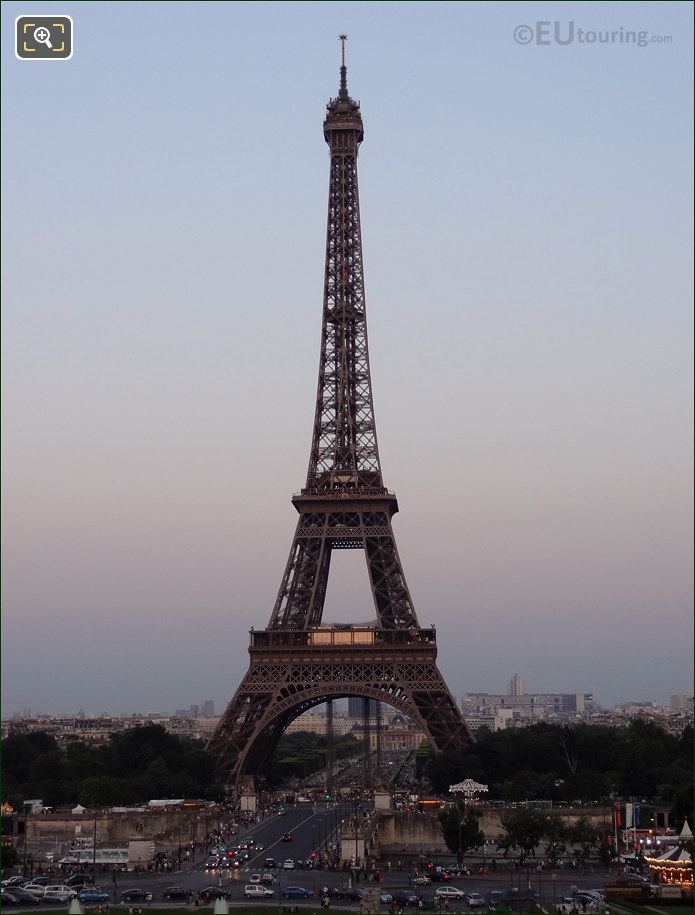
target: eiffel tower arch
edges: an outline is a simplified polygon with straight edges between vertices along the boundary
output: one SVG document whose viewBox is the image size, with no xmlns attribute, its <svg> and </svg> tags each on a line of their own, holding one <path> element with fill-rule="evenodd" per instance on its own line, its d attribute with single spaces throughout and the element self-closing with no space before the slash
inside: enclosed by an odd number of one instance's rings
<svg viewBox="0 0 695 915">
<path fill-rule="evenodd" d="M 348 95 L 343 37 L 339 95 L 328 102 L 323 134 L 331 152 L 322 329 L 315 417 L 306 485 L 292 500 L 299 517 L 289 557 L 267 628 L 250 632 L 250 667 L 207 745 L 222 779 L 232 786 L 264 771 L 285 728 L 299 713 L 331 699 L 354 696 L 386 702 L 418 723 L 438 752 L 469 745 L 473 738 L 437 667 L 436 630 L 420 627 L 399 557 L 391 523 L 398 506 L 396 496 L 383 485 L 376 433 L 368 351 L 357 168 L 358 149 L 364 135 L 360 106 Z M 376 617 L 375 626 L 324 626 L 322 618 L 332 552 L 338 548 L 364 551 Z"/>
</svg>

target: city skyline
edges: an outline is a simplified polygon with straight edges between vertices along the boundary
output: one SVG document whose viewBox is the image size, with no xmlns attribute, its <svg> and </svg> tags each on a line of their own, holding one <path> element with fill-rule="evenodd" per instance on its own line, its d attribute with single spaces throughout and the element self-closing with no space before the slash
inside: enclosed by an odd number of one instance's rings
<svg viewBox="0 0 695 915">
<path fill-rule="evenodd" d="M 336 91 L 339 30 L 348 31 L 351 88 L 362 103 L 366 137 L 359 157 L 372 369 L 384 480 L 400 497 L 394 528 L 422 626 L 438 625 L 441 670 L 454 693 L 501 688 L 516 669 L 536 691 L 592 691 L 600 704 L 689 692 L 692 683 L 691 468 L 690 110 L 691 11 L 679 4 L 583 4 L 574 17 L 609 27 L 633 22 L 676 39 L 668 48 L 521 47 L 512 39 L 516 24 L 548 15 L 547 4 L 461 7 L 415 4 L 399 8 L 397 22 L 387 5 L 279 6 L 215 6 L 225 41 L 210 49 L 203 5 L 179 4 L 163 21 L 151 5 L 69 4 L 77 38 L 73 60 L 39 66 L 14 59 L 5 45 L 3 215 L 13 231 L 4 235 L 4 525 L 3 710 L 26 706 L 54 712 L 83 705 L 86 688 L 96 708 L 161 707 L 170 695 L 210 696 L 223 709 L 247 665 L 247 631 L 266 624 L 296 517 L 288 499 L 303 483 L 315 390 L 328 167 L 321 129 L 325 101 Z M 363 559 L 336 556 L 324 619 L 365 621 L 374 617 Z M 188 44 L 185 74 L 169 50 L 184 22 Z M 21 6 L 8 2 L 1 11 L 7 35 Z M 63 112 L 47 133 L 45 111 Z"/>
</svg>

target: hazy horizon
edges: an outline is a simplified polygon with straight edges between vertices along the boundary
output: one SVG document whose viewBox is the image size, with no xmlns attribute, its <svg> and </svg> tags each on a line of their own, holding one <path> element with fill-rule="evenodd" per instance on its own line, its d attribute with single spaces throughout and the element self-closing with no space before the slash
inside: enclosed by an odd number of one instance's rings
<svg viewBox="0 0 695 915">
<path fill-rule="evenodd" d="M 322 125 L 327 99 L 338 91 L 338 32 L 347 31 L 349 93 L 360 100 L 366 129 L 359 166 L 371 370 L 384 483 L 400 498 L 393 530 L 421 626 L 437 625 L 440 667 L 455 698 L 471 691 L 505 692 L 508 677 L 520 671 L 530 692 L 593 692 L 599 704 L 693 692 L 692 545 L 692 7 L 683 3 L 229 4 L 68 3 L 45 10 L 74 16 L 75 49 L 71 61 L 18 61 L 12 47 L 13 19 L 27 8 L 11 1 L 2 6 L 3 120 L 3 715 L 28 707 L 47 713 L 171 710 L 213 698 L 220 712 L 247 670 L 247 630 L 266 626 L 297 521 L 289 496 L 304 484 L 313 418 L 321 316 L 328 168 Z M 596 29 L 642 29 L 673 41 L 646 45 L 518 45 L 516 26 L 557 19 Z M 334 553 L 324 620 L 367 620 L 375 616 L 361 553 Z"/>
</svg>

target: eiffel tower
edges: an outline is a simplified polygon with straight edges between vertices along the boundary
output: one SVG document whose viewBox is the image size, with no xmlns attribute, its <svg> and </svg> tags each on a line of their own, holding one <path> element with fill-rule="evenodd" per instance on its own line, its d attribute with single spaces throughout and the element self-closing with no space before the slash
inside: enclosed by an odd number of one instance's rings
<svg viewBox="0 0 695 915">
<path fill-rule="evenodd" d="M 285 728 L 298 715 L 316 705 L 345 696 L 382 701 L 408 716 L 424 730 L 436 751 L 464 747 L 473 741 L 469 730 L 436 665 L 436 630 L 420 628 L 399 557 L 390 520 L 398 510 L 397 496 L 383 485 L 374 416 L 368 350 L 357 170 L 358 149 L 364 136 L 360 105 L 348 95 L 344 36 L 340 36 L 342 47 L 339 93 L 328 104 L 322 131 L 331 152 L 322 329 L 316 409 L 306 485 L 291 501 L 300 515 L 286 567 L 267 629 L 250 631 L 250 667 L 207 745 L 223 781 L 233 786 L 263 773 Z M 332 552 L 337 549 L 360 549 L 365 553 L 376 617 L 374 626 L 322 626 L 322 618 Z"/>
</svg>

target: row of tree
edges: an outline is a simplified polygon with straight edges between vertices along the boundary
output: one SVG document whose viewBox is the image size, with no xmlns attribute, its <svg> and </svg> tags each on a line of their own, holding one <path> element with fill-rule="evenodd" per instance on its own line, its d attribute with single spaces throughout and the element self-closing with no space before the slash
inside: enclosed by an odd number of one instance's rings
<svg viewBox="0 0 695 915">
<path fill-rule="evenodd" d="M 17 808 L 26 798 L 41 798 L 47 806 L 72 805 L 98 806 L 138 804 L 159 797 L 191 797 L 216 800 L 223 796 L 222 786 L 217 784 L 211 758 L 205 751 L 202 741 L 191 740 L 167 733 L 163 726 L 147 725 L 110 736 L 108 744 L 95 748 L 75 740 L 62 749 L 53 736 L 42 732 L 11 735 L 2 741 L 3 775 L 3 798 Z"/>
<path fill-rule="evenodd" d="M 140 804 L 154 798 L 173 797 L 221 800 L 224 795 L 223 787 L 217 782 L 211 757 L 205 751 L 203 742 L 172 735 L 159 725 L 144 725 L 112 736 L 104 746 L 92 747 L 76 740 L 61 748 L 52 735 L 42 732 L 9 735 L 2 743 L 3 773 L 3 798 L 17 808 L 25 798 L 41 798 L 47 806 L 71 805 L 98 806 Z M 273 786 L 292 779 L 305 777 L 323 768 L 330 750 L 335 760 L 359 754 L 363 744 L 350 735 L 334 738 L 329 749 L 325 737 L 308 733 L 295 733 L 281 737 L 265 784 Z"/>
<path fill-rule="evenodd" d="M 324 768 L 330 752 L 335 760 L 353 756 L 362 752 L 363 743 L 350 735 L 334 737 L 329 746 L 326 738 L 317 734 L 304 732 L 283 735 L 279 742 L 265 783 L 272 787 L 294 779 L 306 777 Z"/>
<path fill-rule="evenodd" d="M 469 777 L 489 784 L 490 798 L 511 801 L 540 799 L 555 801 L 599 801 L 614 797 L 637 797 L 670 806 L 676 821 L 681 822 L 693 810 L 693 729 L 688 726 L 680 736 L 671 735 L 652 722 L 636 721 L 626 728 L 586 725 L 573 727 L 545 724 L 493 732 L 483 728 L 476 733 L 476 743 L 465 751 L 451 751 L 436 755 L 425 748 L 415 757 L 418 774 L 427 776 L 436 792 L 445 794 L 450 784 Z"/>
<path fill-rule="evenodd" d="M 519 808 L 501 816 L 502 833 L 497 845 L 504 853 L 513 855 L 522 867 L 529 857 L 541 854 L 555 867 L 562 858 L 571 857 L 581 865 L 591 856 L 597 853 L 603 864 L 608 864 L 615 856 L 614 848 L 609 841 L 610 827 L 600 828 L 592 824 L 588 818 L 580 817 L 573 823 L 569 823 L 556 813 L 529 808 Z M 484 836 L 479 827 L 480 813 L 474 808 L 451 807 L 440 812 L 440 820 L 447 847 L 460 858 L 468 851 L 480 849 L 484 844 Z"/>
</svg>

